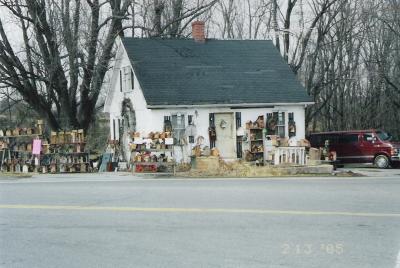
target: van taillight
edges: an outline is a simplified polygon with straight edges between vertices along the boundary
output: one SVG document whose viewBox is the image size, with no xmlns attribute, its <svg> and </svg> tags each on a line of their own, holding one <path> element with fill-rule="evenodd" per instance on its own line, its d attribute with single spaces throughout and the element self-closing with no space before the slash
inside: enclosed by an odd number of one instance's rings
<svg viewBox="0 0 400 268">
<path fill-rule="evenodd" d="M 391 148 L 391 154 L 392 156 L 397 155 L 397 149 L 393 148 Z"/>
</svg>

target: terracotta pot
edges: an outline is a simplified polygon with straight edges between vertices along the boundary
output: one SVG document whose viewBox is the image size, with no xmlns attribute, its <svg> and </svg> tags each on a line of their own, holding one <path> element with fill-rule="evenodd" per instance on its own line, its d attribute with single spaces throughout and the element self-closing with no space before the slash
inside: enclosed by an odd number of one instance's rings
<svg viewBox="0 0 400 268">
<path fill-rule="evenodd" d="M 248 129 L 252 128 L 253 124 L 252 125 L 252 121 L 247 121 L 246 124 L 246 129 Z"/>
<path fill-rule="evenodd" d="M 13 130 L 12 133 L 13 136 L 19 136 L 20 130 L 21 129 L 17 128 Z"/>
</svg>

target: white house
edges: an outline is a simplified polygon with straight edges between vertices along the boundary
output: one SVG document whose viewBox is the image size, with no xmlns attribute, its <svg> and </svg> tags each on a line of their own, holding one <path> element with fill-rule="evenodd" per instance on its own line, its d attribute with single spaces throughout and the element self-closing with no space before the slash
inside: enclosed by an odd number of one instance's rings
<svg viewBox="0 0 400 268">
<path fill-rule="evenodd" d="M 112 70 L 112 79 L 105 105 L 105 112 L 109 113 L 111 140 L 120 140 L 127 153 L 125 157 L 129 158 L 128 142 L 130 130 L 145 133 L 163 131 L 166 122 L 171 122 L 175 134 L 188 141 L 188 150 L 178 160 L 188 161 L 185 155 L 200 135 L 204 138 L 204 144 L 218 148 L 223 159 L 241 159 L 244 148 L 240 145 L 242 137 L 238 136 L 237 130 L 249 120 L 254 121 L 261 115 L 265 117 L 265 121 L 274 120 L 274 134 L 287 137 L 293 135 L 300 139 L 305 137 L 305 107 L 313 102 L 271 41 L 239 40 L 217 40 L 204 38 L 204 22 L 193 22 L 193 39 L 172 39 L 124 38 L 117 41 L 118 47 L 115 64 Z M 295 124 L 295 133 L 289 133 L 289 127 Z"/>
</svg>

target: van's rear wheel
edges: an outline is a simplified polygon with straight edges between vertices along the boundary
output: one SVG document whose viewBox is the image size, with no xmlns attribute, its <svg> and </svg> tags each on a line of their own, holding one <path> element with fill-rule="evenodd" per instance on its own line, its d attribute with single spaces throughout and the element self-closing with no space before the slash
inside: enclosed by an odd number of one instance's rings
<svg viewBox="0 0 400 268">
<path fill-rule="evenodd" d="M 389 160 L 387 156 L 383 155 L 379 155 L 375 157 L 374 162 L 375 166 L 379 168 L 382 168 L 383 169 L 388 167 L 389 165 Z"/>
</svg>

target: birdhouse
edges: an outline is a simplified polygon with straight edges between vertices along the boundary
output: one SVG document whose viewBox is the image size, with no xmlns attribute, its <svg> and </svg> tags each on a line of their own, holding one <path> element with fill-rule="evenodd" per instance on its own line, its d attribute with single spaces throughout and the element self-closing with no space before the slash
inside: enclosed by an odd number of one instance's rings
<svg viewBox="0 0 400 268">
<path fill-rule="evenodd" d="M 43 120 L 38 120 L 37 123 L 37 129 L 36 133 L 37 132 L 36 134 L 42 135 L 43 133 L 44 125 Z"/>
<path fill-rule="evenodd" d="M 51 145 L 52 144 L 57 144 L 58 141 L 57 136 L 57 132 L 53 132 L 52 130 L 50 140 Z"/>
</svg>

